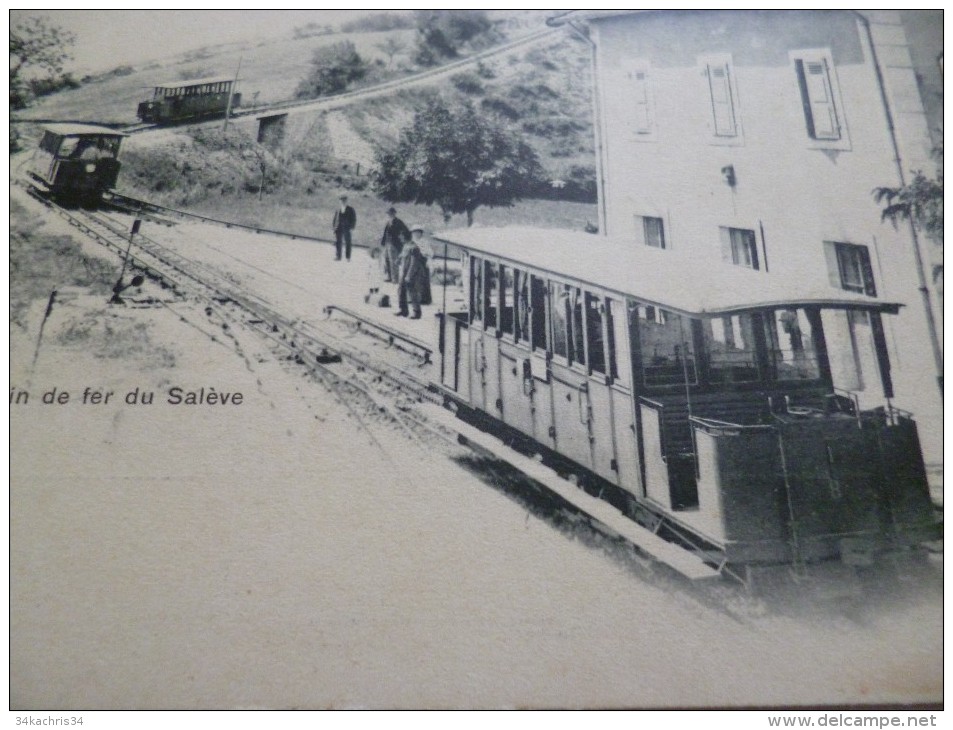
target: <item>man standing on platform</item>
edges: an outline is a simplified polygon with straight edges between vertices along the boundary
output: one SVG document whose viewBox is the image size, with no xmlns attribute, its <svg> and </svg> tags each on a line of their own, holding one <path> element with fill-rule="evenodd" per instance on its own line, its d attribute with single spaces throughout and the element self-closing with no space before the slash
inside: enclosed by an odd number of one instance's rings
<svg viewBox="0 0 953 730">
<path fill-rule="evenodd" d="M 394 315 L 416 319 L 421 319 L 421 293 L 425 265 L 425 260 L 417 242 L 422 239 L 424 232 L 422 226 L 411 226 L 412 237 L 403 247 L 399 261 L 398 294 L 399 311 Z M 408 298 L 413 309 L 412 315 L 408 310 Z"/>
<path fill-rule="evenodd" d="M 383 261 L 384 281 L 389 282 L 399 282 L 399 258 L 404 242 L 411 238 L 411 233 L 402 220 L 397 217 L 395 208 L 391 207 L 386 211 L 389 219 L 384 229 L 381 241 L 381 245 L 383 249 Z"/>
<path fill-rule="evenodd" d="M 341 260 L 342 254 L 342 245 L 344 243 L 346 259 L 350 262 L 352 243 L 351 232 L 356 226 L 356 213 L 354 209 L 346 203 L 348 199 L 346 195 L 340 195 L 340 206 L 335 210 L 332 227 L 335 235 L 336 255 L 335 260 Z"/>
</svg>

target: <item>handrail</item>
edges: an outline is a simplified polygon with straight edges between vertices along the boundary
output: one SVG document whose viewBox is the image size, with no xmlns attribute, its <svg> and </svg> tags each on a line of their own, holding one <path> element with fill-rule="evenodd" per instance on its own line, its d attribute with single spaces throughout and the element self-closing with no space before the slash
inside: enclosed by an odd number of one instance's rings
<svg viewBox="0 0 953 730">
<path fill-rule="evenodd" d="M 765 424 L 739 424 L 703 417 L 691 416 L 688 421 L 693 425 L 702 429 L 707 433 L 717 433 L 717 435 L 727 435 L 729 431 L 736 432 L 730 435 L 738 435 L 742 432 L 763 431 L 771 431 L 775 430 L 773 426 Z"/>
</svg>

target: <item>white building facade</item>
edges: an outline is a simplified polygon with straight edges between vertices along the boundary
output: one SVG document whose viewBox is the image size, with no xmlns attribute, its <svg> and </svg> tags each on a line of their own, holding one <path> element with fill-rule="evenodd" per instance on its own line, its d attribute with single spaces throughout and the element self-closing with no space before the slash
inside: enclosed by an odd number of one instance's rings
<svg viewBox="0 0 953 730">
<path fill-rule="evenodd" d="M 600 233 L 641 246 L 680 250 L 709 263 L 712 278 L 731 265 L 752 268 L 768 279 L 811 282 L 819 277 L 834 286 L 902 304 L 899 315 L 882 317 L 890 363 L 887 375 L 874 347 L 874 329 L 881 326 L 878 316 L 830 313 L 824 323 L 835 386 L 856 394 L 863 408 L 884 404 L 884 384 L 894 405 L 915 415 L 927 464 L 942 462 L 942 363 L 939 309 L 930 271 L 930 242 L 911 225 L 884 223 L 872 190 L 908 182 L 914 169 L 932 173 L 930 126 L 900 12 L 891 11 L 577 11 L 560 17 L 593 43 L 600 221 Z"/>
</svg>

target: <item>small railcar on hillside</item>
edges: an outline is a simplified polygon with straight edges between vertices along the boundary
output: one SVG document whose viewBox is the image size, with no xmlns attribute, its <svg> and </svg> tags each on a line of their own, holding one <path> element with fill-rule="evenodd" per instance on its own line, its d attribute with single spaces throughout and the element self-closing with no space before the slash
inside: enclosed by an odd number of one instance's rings
<svg viewBox="0 0 953 730">
<path fill-rule="evenodd" d="M 102 199 L 103 195 L 115 187 L 121 165 L 118 156 L 124 134 L 108 127 L 80 124 L 50 124 L 43 128 L 43 134 L 30 162 L 28 173 L 32 183 L 39 190 L 63 201 L 96 204 Z"/>
<path fill-rule="evenodd" d="M 154 88 L 152 98 L 138 105 L 137 116 L 142 122 L 160 124 L 172 123 L 224 115 L 228 110 L 237 108 L 241 101 L 241 94 L 234 92 L 235 79 L 211 77 L 158 84 Z"/>
<path fill-rule="evenodd" d="M 693 550 L 714 567 L 747 569 L 777 564 L 800 565 L 837 558 L 853 565 L 874 562 L 883 551 L 907 548 L 940 537 L 941 528 L 933 510 L 914 420 L 891 404 L 892 388 L 882 317 L 897 313 L 899 305 L 821 284 L 776 280 L 736 266 L 713 272 L 672 250 L 616 245 L 604 238 L 566 232 L 515 228 L 473 229 L 438 236 L 461 252 L 468 312 L 439 315 L 439 388 L 457 415 L 502 435 L 520 450 L 538 454 L 638 522 Z M 879 370 L 880 406 L 835 386 L 835 370 L 843 365 L 830 353 L 843 342 L 849 320 L 864 322 L 871 341 L 853 347 L 867 347 Z"/>
</svg>

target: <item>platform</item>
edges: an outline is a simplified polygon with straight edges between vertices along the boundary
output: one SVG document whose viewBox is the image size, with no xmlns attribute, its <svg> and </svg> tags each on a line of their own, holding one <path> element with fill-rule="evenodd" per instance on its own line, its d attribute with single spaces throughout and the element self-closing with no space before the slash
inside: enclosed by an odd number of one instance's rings
<svg viewBox="0 0 953 730">
<path fill-rule="evenodd" d="M 437 357 L 437 314 L 443 311 L 445 301 L 448 311 L 457 312 L 464 308 L 463 293 L 461 286 L 446 286 L 446 298 L 437 272 L 443 268 L 443 260 L 438 258 L 430 260 L 432 304 L 421 306 L 421 319 L 396 316 L 399 310 L 397 285 L 383 281 L 376 259 L 371 259 L 367 250 L 355 249 L 351 261 L 331 261 L 328 268 L 319 277 L 325 286 L 324 299 L 331 301 L 323 307 L 324 313 L 330 317 L 354 323 L 356 329 L 362 329 L 379 339 L 393 338 L 395 346 L 417 355 L 425 362 L 433 362 Z M 389 306 L 384 308 L 365 301 L 366 296 L 373 289 L 388 296 Z M 459 262 L 451 260 L 448 264 L 448 269 L 459 268 Z"/>
</svg>

